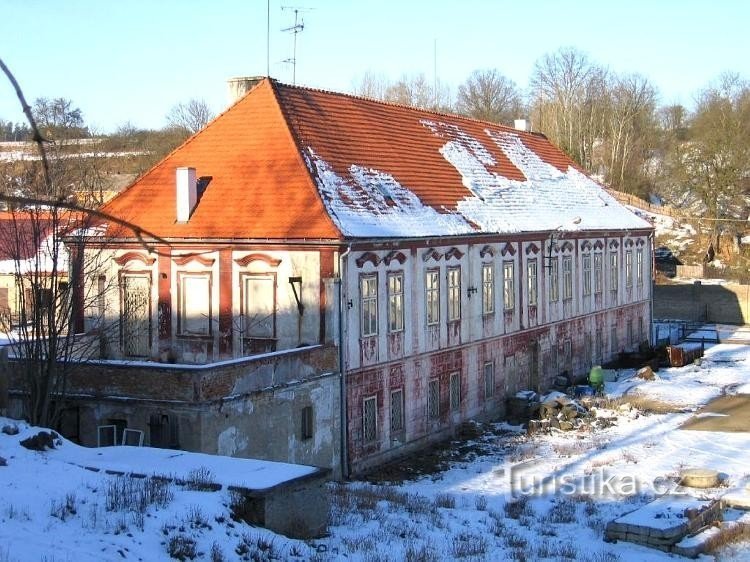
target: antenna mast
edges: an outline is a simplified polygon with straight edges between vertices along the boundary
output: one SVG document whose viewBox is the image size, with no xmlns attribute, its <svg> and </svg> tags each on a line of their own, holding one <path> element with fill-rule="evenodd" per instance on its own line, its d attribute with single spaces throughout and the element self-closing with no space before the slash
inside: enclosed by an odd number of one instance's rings
<svg viewBox="0 0 750 562">
<path fill-rule="evenodd" d="M 281 32 L 291 32 L 293 35 L 293 56 L 283 61 L 292 64 L 293 72 L 293 77 L 292 81 L 293 85 L 296 85 L 296 66 L 297 60 L 296 56 L 297 44 L 297 35 L 304 30 L 304 22 L 300 16 L 300 12 L 313 10 L 312 8 L 308 8 L 289 6 L 282 6 L 282 10 L 294 10 L 294 24 L 290 27 L 282 29 Z"/>
</svg>

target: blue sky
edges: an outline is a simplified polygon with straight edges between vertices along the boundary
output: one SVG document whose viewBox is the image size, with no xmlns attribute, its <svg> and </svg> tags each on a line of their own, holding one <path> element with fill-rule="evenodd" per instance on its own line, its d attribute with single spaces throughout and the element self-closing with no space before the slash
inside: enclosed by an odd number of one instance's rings
<svg viewBox="0 0 750 562">
<path fill-rule="evenodd" d="M 298 37 L 297 84 L 348 92 L 367 70 L 395 79 L 402 75 L 423 72 L 432 80 L 436 40 L 438 77 L 455 89 L 475 69 L 496 68 L 525 88 L 537 58 L 565 46 L 574 46 L 616 72 L 639 72 L 656 84 L 662 102 L 691 105 L 697 91 L 727 70 L 750 78 L 749 2 L 742 0 L 629 0 L 625 1 L 465 0 L 359 0 L 270 0 L 270 70 L 273 77 L 291 83 L 291 66 L 281 61 L 292 56 L 292 36 L 279 30 L 292 25 L 294 14 L 281 6 L 304 6 L 305 29 Z M 161 127 L 171 106 L 191 98 L 204 98 L 216 112 L 227 107 L 226 79 L 232 76 L 266 74 L 266 0 L 0 0 L 0 56 L 16 75 L 30 101 L 41 96 L 71 98 L 97 130 L 105 133 L 128 121 L 141 127 Z M 0 119 L 21 120 L 22 116 L 9 83 L 0 80 Z"/>
</svg>

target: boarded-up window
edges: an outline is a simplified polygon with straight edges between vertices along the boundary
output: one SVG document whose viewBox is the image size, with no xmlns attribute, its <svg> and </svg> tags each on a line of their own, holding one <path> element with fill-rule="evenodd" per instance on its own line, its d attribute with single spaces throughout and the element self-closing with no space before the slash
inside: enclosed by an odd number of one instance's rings
<svg viewBox="0 0 750 562">
<path fill-rule="evenodd" d="M 572 260 L 572 256 L 564 256 L 563 259 L 563 299 L 568 300 L 572 299 L 573 291 L 573 283 Z"/>
<path fill-rule="evenodd" d="M 179 334 L 184 335 L 211 335 L 211 275 L 206 273 L 191 273 L 179 272 Z"/>
<path fill-rule="evenodd" d="M 375 396 L 364 399 L 363 406 L 363 439 L 366 444 L 375 440 L 377 436 L 377 397 Z"/>
<path fill-rule="evenodd" d="M 486 362 L 483 369 L 484 373 L 485 398 L 488 399 L 494 396 L 495 383 L 494 364 L 493 362 Z"/>
<path fill-rule="evenodd" d="M 166 448 L 179 448 L 179 436 L 178 425 L 176 417 L 158 413 L 156 414 L 151 414 L 149 420 L 150 444 L 153 447 Z"/>
<path fill-rule="evenodd" d="M 243 302 L 244 338 L 274 338 L 276 331 L 276 288 L 275 275 L 269 274 L 267 275 L 246 275 L 243 279 Z"/>
<path fill-rule="evenodd" d="M 391 390 L 391 394 L 390 429 L 392 434 L 402 431 L 404 428 L 404 406 L 403 389 Z"/>
<path fill-rule="evenodd" d="M 124 355 L 142 357 L 150 355 L 151 322 L 150 313 L 150 278 L 145 275 L 124 275 L 122 279 L 122 346 Z"/>
</svg>

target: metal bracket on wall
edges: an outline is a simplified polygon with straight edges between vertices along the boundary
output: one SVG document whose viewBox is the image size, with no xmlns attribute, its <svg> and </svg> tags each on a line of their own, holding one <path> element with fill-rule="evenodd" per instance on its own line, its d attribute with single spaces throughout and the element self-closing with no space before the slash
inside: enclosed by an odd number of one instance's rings
<svg viewBox="0 0 750 562">
<path fill-rule="evenodd" d="M 289 277 L 288 280 L 292 288 L 299 314 L 303 316 L 304 310 L 304 306 L 301 301 L 301 295 L 302 279 L 301 275 L 296 277 Z"/>
</svg>

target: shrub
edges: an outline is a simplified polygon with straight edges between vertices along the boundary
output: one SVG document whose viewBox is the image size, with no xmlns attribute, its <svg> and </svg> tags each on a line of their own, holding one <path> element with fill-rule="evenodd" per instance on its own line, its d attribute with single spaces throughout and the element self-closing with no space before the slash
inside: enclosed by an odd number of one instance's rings
<svg viewBox="0 0 750 562">
<path fill-rule="evenodd" d="M 196 542 L 193 538 L 183 534 L 178 534 L 171 537 L 170 538 L 167 544 L 167 552 L 171 558 L 182 561 L 195 559 L 197 555 Z"/>
</svg>

